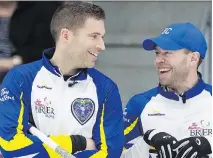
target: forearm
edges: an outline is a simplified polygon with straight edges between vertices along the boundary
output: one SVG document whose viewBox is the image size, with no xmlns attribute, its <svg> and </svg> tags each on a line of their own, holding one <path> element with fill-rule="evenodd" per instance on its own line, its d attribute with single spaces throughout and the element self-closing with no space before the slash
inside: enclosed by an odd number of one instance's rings
<svg viewBox="0 0 213 158">
<path fill-rule="evenodd" d="M 70 137 L 71 136 L 65 135 L 58 135 L 56 136 L 50 136 L 48 137 L 54 141 L 54 142 L 67 151 L 71 153 L 73 152 L 73 148 L 74 144 L 73 146 L 72 141 Z M 49 155 L 52 155 L 49 157 L 56 157 L 56 155 L 58 155 L 54 150 L 47 145 L 45 144 L 43 144 L 44 148 L 45 148 Z"/>
<path fill-rule="evenodd" d="M 57 136 L 49 136 L 50 138 L 60 146 L 67 151 L 71 153 L 74 153 L 78 151 L 82 151 L 86 149 L 87 145 L 87 141 L 85 137 L 80 135 L 70 135 L 72 136 L 66 135 L 59 135 Z M 55 152 L 46 145 L 44 145 L 47 151 L 52 153 L 52 152 L 54 153 Z"/>
<path fill-rule="evenodd" d="M 10 140 L 0 139 L 0 145 L 1 143 L 3 153 L 5 157 L 13 157 L 24 156 L 23 154 L 27 155 L 28 155 L 28 152 L 33 151 L 33 153 L 39 153 L 43 157 L 60 157 L 56 152 L 43 143 L 35 136 L 29 134 L 23 135 L 25 134 L 17 134 L 11 139 Z M 80 151 L 85 150 L 86 146 L 86 140 L 87 139 L 82 136 L 75 135 L 71 136 L 63 135 L 60 135 L 56 136 L 49 136 L 52 140 L 62 147 L 62 148 L 71 153 L 75 153 L 76 151 Z M 23 153 L 20 156 L 20 152 L 24 152 Z"/>
<path fill-rule="evenodd" d="M 91 158 L 119 158 L 122 152 L 123 145 L 123 141 L 121 141 L 121 133 L 118 133 L 110 138 L 106 139 L 106 141 L 101 140 L 101 144 L 99 144 L 95 150 L 90 148 L 89 150 L 87 146 L 87 149 L 85 150 L 77 153 L 74 155 L 78 158 L 86 158 L 90 157 Z M 105 142 L 108 140 L 110 142 L 107 144 L 103 142 Z"/>
<path fill-rule="evenodd" d="M 35 136 L 34 136 L 27 134 L 26 135 L 20 132 L 18 132 L 18 133 L 9 139 L 8 138 L 0 137 L 1 151 L 3 155 L 3 157 L 18 157 L 32 155 L 36 155 L 49 158 L 50 156 L 40 140 Z"/>
</svg>

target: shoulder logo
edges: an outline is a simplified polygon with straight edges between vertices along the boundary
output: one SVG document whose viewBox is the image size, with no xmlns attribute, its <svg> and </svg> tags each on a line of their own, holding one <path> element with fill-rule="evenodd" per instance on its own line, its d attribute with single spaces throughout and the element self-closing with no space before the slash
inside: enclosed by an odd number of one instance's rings
<svg viewBox="0 0 213 158">
<path fill-rule="evenodd" d="M 4 102 L 3 101 L 11 100 L 15 100 L 15 97 L 10 95 L 9 90 L 6 89 L 8 88 L 2 88 L 0 91 L 0 101 Z"/>
</svg>

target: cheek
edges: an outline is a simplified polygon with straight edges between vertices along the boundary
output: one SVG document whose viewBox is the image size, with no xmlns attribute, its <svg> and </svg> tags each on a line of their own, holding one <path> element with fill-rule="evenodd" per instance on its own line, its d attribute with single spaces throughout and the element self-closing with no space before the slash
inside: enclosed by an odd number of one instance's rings
<svg viewBox="0 0 213 158">
<path fill-rule="evenodd" d="M 188 69 L 187 61 L 185 60 L 180 60 L 182 61 L 177 61 L 173 63 L 173 68 L 176 70 L 174 71 L 181 72 L 189 70 Z"/>
<path fill-rule="evenodd" d="M 166 60 L 166 62 L 169 66 L 170 65 L 171 68 L 175 67 L 179 67 L 182 63 L 183 61 L 184 60 L 177 57 L 173 56 L 173 57 L 167 59 L 169 60 Z"/>
<path fill-rule="evenodd" d="M 187 67 L 191 67 L 192 65 L 192 61 L 190 59 L 186 61 L 186 63 Z"/>
<path fill-rule="evenodd" d="M 83 50 L 86 52 L 89 51 L 93 51 L 91 52 L 95 51 L 92 49 L 94 48 L 93 45 L 90 41 L 87 41 L 81 44 L 83 45 L 80 46 L 82 49 Z"/>
<path fill-rule="evenodd" d="M 181 61 L 173 61 L 172 63 L 171 61 L 171 66 L 172 68 L 177 70 L 180 69 L 182 64 Z"/>
<path fill-rule="evenodd" d="M 85 47 L 88 43 L 88 37 L 82 36 L 80 35 L 74 39 L 74 45 L 75 43 L 74 47 L 78 47 L 78 49 L 84 49 Z"/>
</svg>

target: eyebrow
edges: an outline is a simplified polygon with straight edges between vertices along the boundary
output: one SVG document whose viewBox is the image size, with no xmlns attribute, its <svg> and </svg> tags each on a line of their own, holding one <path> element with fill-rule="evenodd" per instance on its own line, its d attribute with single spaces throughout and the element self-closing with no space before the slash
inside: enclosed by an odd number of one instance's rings
<svg viewBox="0 0 213 158">
<path fill-rule="evenodd" d="M 99 32 L 92 32 L 94 33 L 90 33 L 90 36 L 92 34 L 101 35 Z M 102 37 L 104 37 L 106 35 L 104 34 Z"/>
<path fill-rule="evenodd" d="M 156 49 L 153 51 L 158 52 L 160 53 L 160 50 Z"/>
<path fill-rule="evenodd" d="M 160 51 L 160 50 L 156 45 L 155 50 L 156 51 Z"/>
<path fill-rule="evenodd" d="M 90 33 L 93 34 L 102 35 L 98 32 L 92 32 L 94 33 Z"/>
</svg>

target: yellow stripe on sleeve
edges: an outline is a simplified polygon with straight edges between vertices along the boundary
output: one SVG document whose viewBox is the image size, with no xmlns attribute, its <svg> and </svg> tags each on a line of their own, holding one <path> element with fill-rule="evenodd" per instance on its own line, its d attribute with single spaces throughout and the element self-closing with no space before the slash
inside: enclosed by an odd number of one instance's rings
<svg viewBox="0 0 213 158">
<path fill-rule="evenodd" d="M 102 114 L 101 116 L 100 129 L 101 145 L 101 147 L 99 151 L 90 157 L 91 158 L 106 158 L 108 154 L 106 141 L 104 127 L 104 103 L 103 105 Z"/>
<path fill-rule="evenodd" d="M 6 151 L 11 151 L 18 150 L 22 148 L 26 147 L 34 143 L 28 138 L 24 135 L 23 130 L 23 122 L 24 108 L 24 104 L 22 100 L 23 96 L 23 91 L 20 96 L 20 98 L 21 106 L 19 115 L 18 120 L 18 125 L 16 129 L 17 130 L 17 134 L 14 136 L 12 140 L 8 141 L 4 139 L 1 136 L 0 139 L 0 144 L 2 148 Z"/>
<path fill-rule="evenodd" d="M 130 133 L 134 128 L 136 125 L 138 121 L 138 116 L 135 121 L 128 127 L 124 130 L 124 135 L 126 135 Z"/>
</svg>

